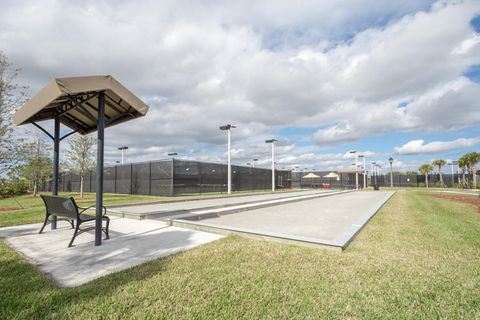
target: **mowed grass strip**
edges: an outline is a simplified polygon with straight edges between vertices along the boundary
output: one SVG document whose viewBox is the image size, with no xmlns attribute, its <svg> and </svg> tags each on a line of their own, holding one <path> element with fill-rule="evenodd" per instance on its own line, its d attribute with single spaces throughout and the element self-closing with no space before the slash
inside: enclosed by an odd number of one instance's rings
<svg viewBox="0 0 480 320">
<path fill-rule="evenodd" d="M 0 211 L 0 227 L 43 222 L 45 217 L 45 207 L 42 200 L 39 195 L 35 197 L 31 195 L 25 195 L 14 198 L 0 199 L 0 208 L 20 208 L 19 210 Z M 104 194 L 104 205 L 123 203 L 140 202 L 162 200 L 166 199 L 166 197 L 143 196 L 136 195 Z M 84 199 L 81 200 L 78 193 L 61 193 L 60 196 L 73 196 L 80 207 L 81 206 L 86 207 L 95 204 L 95 193 L 88 193 L 84 194 Z M 22 209 L 19 204 L 24 208 Z"/>
<path fill-rule="evenodd" d="M 35 319 L 56 318 L 80 319 L 103 318 L 107 319 L 146 318 L 175 319 L 318 319 L 357 319 L 480 318 L 480 217 L 474 206 L 434 198 L 421 192 L 399 191 L 381 210 L 343 253 L 311 248 L 231 237 L 99 279 L 77 288 L 60 290 L 5 244 L 0 244 L 0 319 Z"/>
<path fill-rule="evenodd" d="M 45 217 L 45 207 L 39 195 L 35 197 L 31 195 L 24 195 L 13 198 L 0 199 L 0 227 L 43 222 Z M 159 201 L 180 201 L 187 200 L 206 199 L 214 197 L 233 197 L 266 193 L 271 193 L 267 190 L 258 190 L 254 191 L 240 191 L 234 192 L 231 196 L 224 193 L 210 193 L 183 195 L 173 197 L 161 196 L 132 195 L 122 194 L 104 194 L 104 199 L 103 204 L 107 206 L 115 204 L 126 204 Z M 79 206 L 85 207 L 90 206 L 95 204 L 95 193 L 84 193 L 84 199 L 80 199 L 79 193 L 71 192 L 61 192 L 60 196 L 73 196 Z M 275 192 L 282 193 L 292 191 L 289 189 L 283 189 Z M 2 208 L 19 208 L 19 210 L 2 210 Z M 25 208 L 22 209 L 20 205 Z"/>
</svg>

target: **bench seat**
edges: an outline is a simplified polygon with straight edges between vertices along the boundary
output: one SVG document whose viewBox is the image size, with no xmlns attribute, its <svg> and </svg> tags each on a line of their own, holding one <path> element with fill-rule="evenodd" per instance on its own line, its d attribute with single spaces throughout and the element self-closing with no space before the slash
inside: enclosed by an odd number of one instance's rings
<svg viewBox="0 0 480 320">
<path fill-rule="evenodd" d="M 76 203 L 73 197 L 66 197 L 46 195 L 40 195 L 46 207 L 46 214 L 44 223 L 39 232 L 41 234 L 47 224 L 52 222 L 51 217 L 56 217 L 60 220 L 67 220 L 75 230 L 72 238 L 68 246 L 71 247 L 76 237 L 80 234 L 95 229 L 95 226 L 90 225 L 84 228 L 79 227 L 84 223 L 93 221 L 97 218 L 92 215 L 85 214 L 84 212 L 89 209 L 93 208 L 96 206 L 84 207 L 79 207 Z M 103 205 L 102 210 L 103 212 L 102 217 L 102 221 L 105 221 L 105 226 L 104 228 L 102 222 L 102 230 L 105 234 L 107 239 L 109 239 L 109 228 L 110 218 L 106 214 L 106 209 Z"/>
</svg>

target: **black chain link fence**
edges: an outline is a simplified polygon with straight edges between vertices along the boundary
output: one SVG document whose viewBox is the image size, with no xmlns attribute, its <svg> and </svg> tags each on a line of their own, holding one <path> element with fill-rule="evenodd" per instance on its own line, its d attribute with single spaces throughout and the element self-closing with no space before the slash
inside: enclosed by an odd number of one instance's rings
<svg viewBox="0 0 480 320">
<path fill-rule="evenodd" d="M 109 193 L 143 195 L 170 196 L 188 194 L 227 193 L 227 165 L 223 164 L 174 159 L 148 162 L 119 165 L 104 168 L 104 192 Z M 299 172 L 294 172 L 287 170 L 276 170 L 276 188 L 308 188 L 355 189 L 355 173 L 339 173 L 339 178 L 323 178 L 331 171 Z M 271 190 L 271 169 L 257 168 L 232 165 L 232 191 L 246 191 Z M 393 175 L 393 187 L 425 187 L 425 175 Z M 78 192 L 80 188 L 80 177 L 72 173 L 62 172 L 59 178 L 59 192 Z M 443 182 L 446 187 L 457 187 L 462 181 L 462 174 L 443 174 Z M 96 175 L 94 171 L 90 171 L 84 177 L 84 192 L 95 192 L 96 180 Z M 390 187 L 390 174 L 376 176 L 379 187 Z M 440 186 L 440 174 L 429 174 L 429 187 Z M 46 182 L 39 187 L 40 191 L 51 191 L 51 182 Z M 372 186 L 374 182 L 374 177 L 367 177 L 366 186 Z M 359 173 L 359 187 L 363 188 L 363 175 Z M 320 178 L 303 178 L 309 173 L 313 173 Z M 471 181 L 472 175 L 465 174 L 466 179 Z M 476 180 L 480 181 L 480 177 L 478 175 Z"/>
<path fill-rule="evenodd" d="M 341 174 L 340 173 L 338 178 L 322 178 L 330 172 L 326 171 L 316 171 L 314 172 L 292 172 L 292 188 L 322 188 L 345 189 L 353 189 L 356 187 L 355 182 L 355 173 Z M 393 175 L 393 187 L 425 187 L 425 175 Z M 462 180 L 462 174 L 443 174 L 443 179 L 444 187 L 458 187 Z M 376 177 L 377 183 L 380 187 L 391 187 L 390 173 L 383 175 L 379 175 Z M 428 177 L 429 187 L 441 187 L 439 174 L 430 174 Z M 375 181 L 375 177 L 368 177 L 366 180 L 366 186 L 372 186 Z M 363 188 L 363 175 L 359 174 L 358 182 L 360 188 Z M 313 173 L 320 178 L 304 178 L 308 173 Z M 472 179 L 472 175 L 466 174 L 464 179 L 471 181 Z M 477 175 L 477 181 L 480 181 L 480 176 Z"/>
<path fill-rule="evenodd" d="M 104 193 L 145 195 L 172 196 L 186 194 L 219 193 L 227 193 L 227 165 L 223 164 L 190 161 L 174 159 L 119 165 L 104 168 Z M 271 190 L 271 169 L 247 167 L 232 165 L 232 191 L 242 191 Z M 74 173 L 62 172 L 59 178 L 59 192 L 80 192 L 80 176 Z M 291 172 L 286 170 L 275 170 L 276 189 L 291 188 Z M 84 192 L 95 192 L 96 180 L 96 175 L 93 170 L 84 175 Z M 51 191 L 51 182 L 47 182 L 40 186 L 40 191 Z"/>
<path fill-rule="evenodd" d="M 327 175 L 332 171 L 309 171 L 307 172 L 292 172 L 292 188 L 315 188 L 322 189 L 320 188 L 329 189 L 356 189 L 356 180 L 355 173 L 346 173 L 338 174 L 338 178 L 323 178 Z M 359 188 L 363 188 L 363 174 L 358 174 L 358 180 Z M 315 174 L 319 178 L 306 178 L 304 177 L 311 173 Z"/>
</svg>

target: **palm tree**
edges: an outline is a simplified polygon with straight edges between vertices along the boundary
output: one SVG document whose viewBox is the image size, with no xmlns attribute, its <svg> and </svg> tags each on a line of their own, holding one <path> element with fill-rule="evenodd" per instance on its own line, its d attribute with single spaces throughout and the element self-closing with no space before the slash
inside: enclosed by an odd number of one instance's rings
<svg viewBox="0 0 480 320">
<path fill-rule="evenodd" d="M 425 184 L 426 188 L 429 188 L 428 181 L 428 175 L 433 169 L 432 165 L 428 164 L 424 164 L 419 167 L 419 171 L 420 173 L 425 175 Z"/>
<path fill-rule="evenodd" d="M 475 189 L 477 188 L 476 173 L 477 169 L 476 168 L 477 163 L 480 162 L 480 153 L 476 152 L 470 152 L 465 155 L 467 159 L 468 163 L 472 173 L 473 184 L 473 188 Z"/>
<path fill-rule="evenodd" d="M 462 186 L 463 188 L 467 188 L 468 184 L 466 178 L 465 173 L 468 172 L 470 166 L 467 157 L 468 154 L 465 154 L 459 158 L 457 162 L 458 166 L 462 169 Z"/>
<path fill-rule="evenodd" d="M 443 180 L 442 172 L 441 171 L 442 167 L 446 165 L 446 161 L 442 159 L 438 159 L 440 160 L 434 160 L 432 163 L 433 166 L 437 166 L 438 168 L 440 180 L 440 186 L 443 187 L 446 185 L 444 183 Z"/>
</svg>

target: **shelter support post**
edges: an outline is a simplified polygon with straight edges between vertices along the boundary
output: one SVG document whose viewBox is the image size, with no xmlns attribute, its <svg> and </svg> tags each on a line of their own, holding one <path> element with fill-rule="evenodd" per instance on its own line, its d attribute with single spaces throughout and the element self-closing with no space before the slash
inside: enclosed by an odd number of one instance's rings
<svg viewBox="0 0 480 320">
<path fill-rule="evenodd" d="M 59 155 L 60 133 L 60 121 L 58 117 L 54 117 L 54 135 L 53 139 L 54 145 L 53 170 L 52 175 L 52 195 L 58 195 L 59 160 Z M 57 217 L 52 215 L 51 229 L 53 230 L 57 228 Z"/>
<path fill-rule="evenodd" d="M 98 112 L 97 135 L 97 160 L 96 183 L 96 209 L 95 232 L 95 246 L 101 245 L 102 241 L 102 217 L 103 195 L 103 183 L 104 149 L 104 138 L 105 116 L 105 96 L 104 92 L 99 92 L 98 97 Z"/>
</svg>

